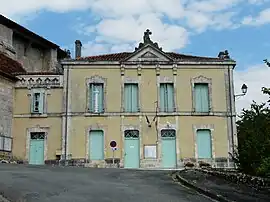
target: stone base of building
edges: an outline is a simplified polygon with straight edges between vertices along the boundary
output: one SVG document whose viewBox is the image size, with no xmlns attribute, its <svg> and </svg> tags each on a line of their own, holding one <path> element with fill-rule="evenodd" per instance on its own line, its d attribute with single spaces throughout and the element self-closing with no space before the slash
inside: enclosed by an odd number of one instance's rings
<svg viewBox="0 0 270 202">
<path fill-rule="evenodd" d="M 67 163 L 63 160 L 49 160 L 45 161 L 45 164 L 50 165 L 62 165 L 87 167 L 98 168 L 124 168 L 124 161 L 118 158 L 113 159 L 111 158 L 107 158 L 109 159 L 101 160 L 93 160 L 79 159 L 75 159 L 67 160 Z M 187 168 L 210 167 L 215 168 L 233 168 L 235 167 L 234 162 L 230 159 L 224 157 L 220 157 L 222 158 L 208 159 L 183 158 L 177 161 L 177 164 L 176 169 Z M 140 162 L 140 168 L 152 169 L 162 169 L 162 164 L 161 159 L 142 159 Z"/>
</svg>

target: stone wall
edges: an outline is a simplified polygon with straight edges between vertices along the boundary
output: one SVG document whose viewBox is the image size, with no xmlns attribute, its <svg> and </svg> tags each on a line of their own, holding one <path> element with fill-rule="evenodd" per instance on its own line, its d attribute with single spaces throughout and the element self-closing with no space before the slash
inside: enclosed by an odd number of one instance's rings
<svg viewBox="0 0 270 202">
<path fill-rule="evenodd" d="M 0 77 L 0 134 L 2 134 L 6 136 L 11 136 L 12 121 L 13 101 L 13 83 L 12 83 L 4 78 L 2 77 Z"/>
<path fill-rule="evenodd" d="M 51 49 L 46 49 L 30 43 L 17 36 L 13 36 L 13 46 L 16 52 L 16 60 L 23 64 L 24 69 L 29 72 L 49 71 L 52 69 L 51 64 L 56 65 L 51 61 L 56 60 L 57 55 L 53 54 Z"/>
<path fill-rule="evenodd" d="M 56 70 L 57 66 L 57 49 L 45 48 L 42 44 L 32 43 L 32 41 L 24 39 L 23 34 L 13 33 L 13 30 L 1 24 L 0 25 L 0 52 L 4 52 L 10 57 L 18 61 L 23 64 L 24 69 L 29 72 L 33 72 L 48 71 Z"/>
<path fill-rule="evenodd" d="M 253 176 L 252 176 L 237 172 L 236 170 L 218 169 L 209 168 L 207 168 L 202 169 L 196 169 L 202 172 L 204 172 L 211 175 L 224 178 L 229 181 L 237 184 L 241 183 L 247 185 L 256 189 L 270 189 L 270 179 L 268 178 L 264 178 Z"/>
</svg>

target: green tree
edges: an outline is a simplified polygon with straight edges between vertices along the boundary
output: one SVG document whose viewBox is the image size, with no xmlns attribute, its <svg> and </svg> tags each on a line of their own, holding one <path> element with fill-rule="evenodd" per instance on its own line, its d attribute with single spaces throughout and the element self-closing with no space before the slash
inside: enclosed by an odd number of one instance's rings
<svg viewBox="0 0 270 202">
<path fill-rule="evenodd" d="M 242 114 L 239 121 L 237 121 L 238 141 L 238 151 L 236 161 L 240 170 L 248 174 L 255 175 L 267 175 L 267 171 L 270 167 L 265 170 L 265 165 L 269 163 L 264 161 L 270 158 L 270 109 L 266 105 L 266 103 L 258 104 L 254 101 L 253 102 L 250 109 L 243 109 Z"/>
<path fill-rule="evenodd" d="M 249 109 L 243 109 L 238 122 L 237 120 L 237 128 L 238 144 L 237 153 L 235 153 L 235 160 L 240 170 L 245 173 L 253 175 L 270 176 L 270 111 L 269 107 L 270 99 L 270 88 L 264 87 L 261 89 L 263 94 L 269 95 L 269 100 L 265 103 L 257 104 L 254 100 Z M 264 60 L 265 64 L 270 67 L 270 62 Z"/>
</svg>

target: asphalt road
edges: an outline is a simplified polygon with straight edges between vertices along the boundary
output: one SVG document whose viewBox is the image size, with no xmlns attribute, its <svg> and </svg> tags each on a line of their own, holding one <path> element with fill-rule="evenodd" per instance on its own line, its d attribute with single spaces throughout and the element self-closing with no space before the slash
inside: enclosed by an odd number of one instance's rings
<svg viewBox="0 0 270 202">
<path fill-rule="evenodd" d="M 114 169 L 83 168 L 69 167 L 33 166 L 0 164 L 0 193 L 6 197 L 11 201 L 28 202 L 182 202 L 191 201 L 210 202 L 211 200 L 173 182 L 169 171 L 150 171 L 136 170 Z"/>
</svg>

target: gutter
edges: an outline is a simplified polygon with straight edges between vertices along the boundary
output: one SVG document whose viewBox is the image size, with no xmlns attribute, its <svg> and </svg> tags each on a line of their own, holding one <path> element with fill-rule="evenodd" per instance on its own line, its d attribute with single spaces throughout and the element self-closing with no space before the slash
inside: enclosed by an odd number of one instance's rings
<svg viewBox="0 0 270 202">
<path fill-rule="evenodd" d="M 230 111 L 229 113 L 231 125 L 231 129 L 232 137 L 231 135 L 232 141 L 232 153 L 233 151 L 232 155 L 234 155 L 235 152 L 234 147 L 234 131 L 233 116 L 232 103 L 233 105 L 232 100 L 232 87 L 231 82 L 232 80 L 230 72 L 230 66 L 228 66 L 228 72 L 229 88 L 229 101 Z"/>
<path fill-rule="evenodd" d="M 67 65 L 67 78 L 66 83 L 67 81 L 66 87 L 66 91 L 65 106 L 65 138 L 64 153 L 65 165 L 67 165 L 67 141 L 68 125 L 67 127 L 68 119 L 68 103 L 69 91 L 68 93 L 69 85 L 69 65 Z"/>
</svg>

